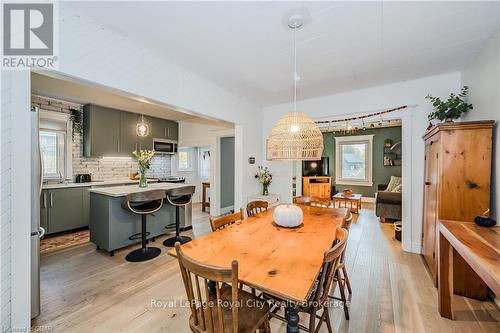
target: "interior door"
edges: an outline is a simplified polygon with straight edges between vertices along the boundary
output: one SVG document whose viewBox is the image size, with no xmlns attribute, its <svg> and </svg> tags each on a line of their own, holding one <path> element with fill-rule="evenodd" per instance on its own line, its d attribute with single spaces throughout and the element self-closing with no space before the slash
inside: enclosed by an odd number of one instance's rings
<svg viewBox="0 0 500 333">
<path fill-rule="evenodd" d="M 438 171 L 438 161 L 439 141 L 432 137 L 426 144 L 425 151 L 425 172 L 424 179 L 425 183 L 424 194 L 424 209 L 423 214 L 424 218 L 423 229 L 423 246 L 422 253 L 433 276 L 436 277 L 436 253 L 435 249 L 436 243 L 436 228 L 437 206 Z"/>
</svg>

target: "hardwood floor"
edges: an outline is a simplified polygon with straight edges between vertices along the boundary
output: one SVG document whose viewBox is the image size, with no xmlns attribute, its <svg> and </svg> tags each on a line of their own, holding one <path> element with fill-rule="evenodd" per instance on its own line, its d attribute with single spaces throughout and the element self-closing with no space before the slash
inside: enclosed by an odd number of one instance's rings
<svg viewBox="0 0 500 333">
<path fill-rule="evenodd" d="M 41 277 L 41 315 L 33 321 L 33 326 L 49 326 L 55 332 L 149 332 L 180 333 L 189 332 L 188 322 L 189 308 L 178 306 L 186 298 L 176 259 L 168 257 L 166 248 L 162 246 L 163 237 L 152 244 L 163 249 L 161 256 L 149 262 L 131 263 L 125 261 L 124 257 L 132 248 L 117 251 L 113 258 L 104 252 L 96 251 L 93 244 L 88 243 L 42 256 Z M 454 295 L 455 322 L 440 317 L 437 308 L 437 290 L 434 286 L 420 256 L 403 252 L 399 242 L 393 239 L 394 232 L 391 224 L 380 224 L 374 215 L 373 208 L 367 205 L 355 217 L 349 237 L 346 260 L 353 291 L 350 309 L 351 320 L 346 321 L 341 307 L 331 310 L 334 332 L 500 332 L 500 313 L 493 303 L 476 301 Z M 193 232 L 196 237 L 211 231 L 207 214 L 201 212 L 201 205 L 195 205 L 193 215 Z M 271 319 L 272 332 L 286 332 L 285 325 L 275 319 Z M 306 315 L 302 315 L 301 321 L 307 322 Z M 324 326 L 320 332 L 328 332 Z"/>
</svg>

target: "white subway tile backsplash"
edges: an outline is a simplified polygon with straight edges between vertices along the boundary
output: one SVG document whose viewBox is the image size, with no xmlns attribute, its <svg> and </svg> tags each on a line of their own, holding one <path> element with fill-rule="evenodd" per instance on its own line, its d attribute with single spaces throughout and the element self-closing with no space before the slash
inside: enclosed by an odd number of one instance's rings
<svg viewBox="0 0 500 333">
<path fill-rule="evenodd" d="M 93 180 L 103 180 L 118 179 L 127 177 L 129 173 L 138 171 L 137 163 L 133 157 L 127 158 L 87 158 L 82 156 L 83 152 L 83 139 L 78 132 L 73 140 L 72 155 L 72 161 L 73 175 L 85 173 L 91 173 Z M 68 102 L 57 101 L 39 96 L 32 95 L 32 105 L 37 106 L 42 110 L 57 111 L 57 112 L 70 113 L 70 110 L 77 108 L 82 109 L 82 105 Z M 146 176 L 153 178 L 159 178 L 171 175 L 171 155 L 156 155 L 151 161 L 151 167 Z"/>
</svg>

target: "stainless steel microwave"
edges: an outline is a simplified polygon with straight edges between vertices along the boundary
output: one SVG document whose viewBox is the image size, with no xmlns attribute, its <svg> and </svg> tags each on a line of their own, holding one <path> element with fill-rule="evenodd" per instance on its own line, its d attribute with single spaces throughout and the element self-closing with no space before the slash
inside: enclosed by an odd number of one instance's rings
<svg viewBox="0 0 500 333">
<path fill-rule="evenodd" d="M 177 141 L 163 139 L 153 138 L 153 148 L 157 154 L 176 154 L 177 152 Z"/>
</svg>

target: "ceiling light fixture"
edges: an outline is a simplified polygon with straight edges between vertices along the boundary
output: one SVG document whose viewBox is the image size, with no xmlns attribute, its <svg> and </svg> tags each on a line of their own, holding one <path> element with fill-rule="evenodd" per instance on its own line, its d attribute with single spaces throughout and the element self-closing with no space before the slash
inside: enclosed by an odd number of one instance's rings
<svg viewBox="0 0 500 333">
<path fill-rule="evenodd" d="M 294 85 L 293 111 L 286 114 L 275 124 L 267 141 L 267 155 L 269 160 L 317 160 L 321 159 L 323 148 L 323 136 L 319 127 L 309 116 L 302 112 L 297 112 L 297 82 L 301 79 L 297 72 L 297 58 L 296 35 L 297 29 L 303 25 L 303 18 L 299 15 L 294 15 L 289 18 L 288 23 L 289 28 L 294 30 L 294 71 L 293 75 Z"/>
<path fill-rule="evenodd" d="M 149 126 L 145 120 L 143 115 L 141 115 L 140 121 L 137 123 L 136 128 L 136 134 L 141 137 L 145 137 L 148 136 L 149 132 Z"/>
</svg>

